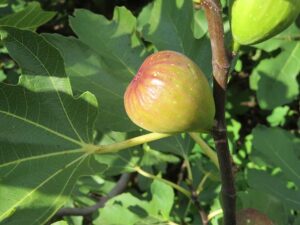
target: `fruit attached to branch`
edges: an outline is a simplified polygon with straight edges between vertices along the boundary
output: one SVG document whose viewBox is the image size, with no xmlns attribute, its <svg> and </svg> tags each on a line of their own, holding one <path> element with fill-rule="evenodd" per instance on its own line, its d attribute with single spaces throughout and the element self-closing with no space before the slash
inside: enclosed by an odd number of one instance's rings
<svg viewBox="0 0 300 225">
<path fill-rule="evenodd" d="M 139 126 L 149 131 L 163 133 L 175 133 L 189 131 L 196 131 L 209 132 L 213 125 L 215 111 L 215 107 L 211 89 L 205 76 L 198 66 L 191 60 L 182 54 L 172 51 L 160 51 L 148 57 L 141 66 L 136 75 L 129 85 L 125 93 L 124 100 L 126 112 L 132 121 Z"/>
<path fill-rule="evenodd" d="M 244 45 L 249 45 L 258 43 L 268 39 L 276 35 L 291 25 L 296 18 L 300 11 L 300 0 L 233 0 L 231 8 L 231 27 L 234 40 L 238 43 Z"/>
</svg>

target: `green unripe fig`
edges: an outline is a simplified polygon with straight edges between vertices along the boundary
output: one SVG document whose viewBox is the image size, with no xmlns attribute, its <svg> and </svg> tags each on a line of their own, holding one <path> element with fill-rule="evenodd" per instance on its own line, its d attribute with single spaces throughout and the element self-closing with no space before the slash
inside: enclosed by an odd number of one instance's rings
<svg viewBox="0 0 300 225">
<path fill-rule="evenodd" d="M 247 208 L 247 209 L 240 210 L 237 214 L 237 225 L 274 225 L 274 224 L 266 215 L 255 209 L 251 208 Z"/>
<path fill-rule="evenodd" d="M 182 54 L 172 51 L 161 51 L 151 55 L 143 62 L 136 75 L 127 88 L 124 98 L 125 108 L 129 117 L 134 123 L 148 131 L 163 133 L 174 133 L 190 131 L 201 131 L 206 132 L 210 131 L 213 125 L 215 111 L 215 107 L 211 89 L 205 76 L 198 66 L 191 60 Z"/>
<path fill-rule="evenodd" d="M 263 41 L 268 39 L 276 35 L 291 25 L 296 18 L 300 11 L 300 0 L 233 0 L 231 8 L 231 27 L 234 40 L 238 43 L 243 45 L 247 45 L 256 44 Z"/>
</svg>

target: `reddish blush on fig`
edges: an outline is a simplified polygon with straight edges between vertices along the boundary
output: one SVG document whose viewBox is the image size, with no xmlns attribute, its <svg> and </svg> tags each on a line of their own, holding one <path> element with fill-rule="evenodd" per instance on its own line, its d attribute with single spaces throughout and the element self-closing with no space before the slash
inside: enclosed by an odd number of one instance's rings
<svg viewBox="0 0 300 225">
<path fill-rule="evenodd" d="M 215 106 L 210 86 L 205 76 L 199 67 L 191 60 L 182 54 L 172 51 L 160 51 L 149 56 L 140 67 L 136 75 L 127 88 L 124 98 L 125 109 L 130 119 L 136 124 L 144 129 L 152 132 L 167 133 L 174 133 L 192 131 L 196 131 L 209 132 L 213 126 L 215 111 Z"/>
</svg>

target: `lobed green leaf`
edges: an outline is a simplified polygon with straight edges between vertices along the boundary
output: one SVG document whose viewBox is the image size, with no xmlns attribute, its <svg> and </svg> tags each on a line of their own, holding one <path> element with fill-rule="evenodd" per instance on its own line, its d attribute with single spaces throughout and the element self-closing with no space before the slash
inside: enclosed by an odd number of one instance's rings
<svg viewBox="0 0 300 225">
<path fill-rule="evenodd" d="M 0 220 L 4 224 L 44 224 L 67 200 L 78 177 L 92 172 L 91 165 L 93 159 L 87 152 L 89 145 L 93 143 L 93 125 L 97 115 L 97 101 L 91 93 L 84 93 L 76 99 L 71 95 L 70 85 L 63 68 L 63 62 L 58 51 L 40 36 L 29 31 L 24 31 L 13 28 L 3 28 L 7 34 L 4 42 L 11 55 L 19 64 L 24 74 L 20 77 L 19 86 L 0 84 L 0 122 L 7 129 L 0 131 L 0 190 L 1 194 L 0 201 L 6 204 L 0 204 Z"/>
</svg>

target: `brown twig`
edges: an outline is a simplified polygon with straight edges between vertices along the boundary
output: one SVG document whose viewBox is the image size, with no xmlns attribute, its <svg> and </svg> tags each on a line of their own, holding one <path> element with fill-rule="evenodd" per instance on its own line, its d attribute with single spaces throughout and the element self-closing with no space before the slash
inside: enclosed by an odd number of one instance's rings
<svg viewBox="0 0 300 225">
<path fill-rule="evenodd" d="M 195 190 L 191 190 L 192 196 L 191 194 L 192 201 L 198 212 L 201 219 L 203 225 L 208 225 L 209 220 L 208 219 L 208 215 L 205 211 L 200 204 L 199 200 L 198 199 L 198 195 L 196 191 Z"/>
<path fill-rule="evenodd" d="M 184 179 L 186 176 L 186 166 L 187 168 L 186 163 L 186 161 L 184 160 L 181 165 L 180 170 L 180 172 L 178 174 L 178 178 L 176 183 L 179 185 L 180 185 L 180 184 Z"/>
<path fill-rule="evenodd" d="M 225 225 L 236 225 L 235 210 L 236 212 L 235 199 L 236 201 L 234 179 L 232 171 L 232 163 L 227 140 L 227 135 L 225 117 L 225 112 L 226 94 L 228 75 L 230 65 L 224 43 L 224 35 L 221 6 L 219 0 L 203 0 L 201 3 L 205 11 L 205 13 L 208 23 L 208 29 L 210 36 L 212 52 L 212 61 L 214 81 L 214 87 L 213 91 L 216 108 L 215 122 L 215 126 L 213 130 L 213 135 L 215 142 L 220 168 L 222 188 L 221 192 L 222 194 L 222 204 L 224 215 L 223 220 Z"/>
<path fill-rule="evenodd" d="M 131 174 L 123 174 L 120 178 L 117 183 L 114 187 L 108 194 L 109 195 L 101 197 L 97 203 L 91 206 L 82 208 L 63 208 L 56 212 L 56 213 L 51 221 L 51 222 L 56 221 L 61 218 L 65 216 L 80 216 L 87 217 L 91 215 L 95 212 L 100 208 L 104 207 L 105 203 L 111 198 L 123 192 L 127 186 L 128 183 L 131 177 Z"/>
<path fill-rule="evenodd" d="M 199 195 L 198 190 L 195 189 L 193 185 L 192 179 L 193 178 L 188 176 L 186 179 L 186 183 L 189 188 L 191 201 L 197 210 L 203 225 L 208 225 L 208 215 L 203 208 L 200 203 L 198 196 Z M 185 161 L 182 163 L 179 175 L 179 179 L 177 183 L 179 185 L 184 178 L 186 171 L 187 170 L 188 170 L 189 165 L 187 160 L 183 160 Z M 205 180 L 204 181 L 205 183 Z"/>
</svg>

